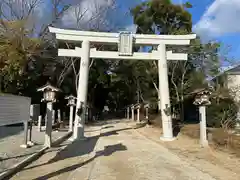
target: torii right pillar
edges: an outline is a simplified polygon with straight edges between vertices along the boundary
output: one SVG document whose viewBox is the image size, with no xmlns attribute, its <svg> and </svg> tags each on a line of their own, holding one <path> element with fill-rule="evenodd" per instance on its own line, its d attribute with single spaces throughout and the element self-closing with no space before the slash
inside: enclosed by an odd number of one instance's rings
<svg viewBox="0 0 240 180">
<path fill-rule="evenodd" d="M 168 77 L 167 57 L 166 50 L 166 46 L 165 44 L 161 44 L 159 45 L 158 46 L 158 53 L 160 53 L 160 58 L 158 61 L 159 81 L 159 90 L 161 102 L 161 117 L 162 121 L 163 135 L 160 139 L 164 141 L 173 141 L 175 138 L 173 136 L 172 120 L 170 110 L 171 107 L 170 102 L 169 88 Z"/>
</svg>

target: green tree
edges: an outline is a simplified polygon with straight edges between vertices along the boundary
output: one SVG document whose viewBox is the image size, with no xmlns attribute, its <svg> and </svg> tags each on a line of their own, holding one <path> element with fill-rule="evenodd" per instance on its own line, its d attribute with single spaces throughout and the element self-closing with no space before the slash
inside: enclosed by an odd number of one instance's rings
<svg viewBox="0 0 240 180">
<path fill-rule="evenodd" d="M 40 55 L 41 43 L 39 39 L 29 37 L 30 32 L 24 28 L 24 21 L 14 21 L 10 22 L 4 22 L 4 28 L 1 29 L 0 36 L 0 71 L 4 92 L 17 93 L 24 88 L 24 80 L 26 80 L 26 74 L 27 66 L 29 62 L 35 59 L 35 57 Z"/>
<path fill-rule="evenodd" d="M 193 31 L 192 30 L 192 21 L 191 14 L 185 9 L 191 7 L 190 3 L 188 3 L 181 5 L 177 5 L 172 3 L 171 0 L 151 0 L 153 1 L 149 1 L 142 3 L 131 10 L 131 12 L 133 16 L 134 22 L 137 26 L 137 33 L 160 34 L 171 34 L 176 31 L 180 31 L 183 30 L 189 32 Z"/>
<path fill-rule="evenodd" d="M 190 46 L 183 47 L 175 46 L 169 46 L 166 48 L 175 52 L 187 52 L 189 55 L 187 61 L 168 61 L 169 81 L 171 102 L 175 113 L 182 115 L 182 120 L 184 117 L 184 100 L 193 89 L 207 86 L 207 78 L 217 75 L 219 73 L 220 65 L 220 59 L 219 54 L 220 48 L 220 44 L 215 42 L 202 43 L 200 38 L 198 36 L 197 39 L 192 41 L 191 42 Z M 133 16 L 134 22 L 137 26 L 137 32 L 145 34 L 187 34 L 192 33 L 192 23 L 191 14 L 186 10 L 192 7 L 190 3 L 188 3 L 177 5 L 173 4 L 170 0 L 154 0 L 142 3 L 131 10 Z M 148 86 L 158 91 L 158 71 L 157 62 L 153 61 L 145 64 L 147 71 L 148 79 L 147 77 L 147 82 L 152 82 L 152 86 Z M 137 62 L 135 66 L 137 70 Z M 154 49 L 155 47 L 150 48 Z"/>
<path fill-rule="evenodd" d="M 152 1 L 144 2 L 132 9 L 131 12 L 133 16 L 134 22 L 137 26 L 137 33 L 150 34 L 183 34 L 190 33 L 192 28 L 192 24 L 191 15 L 186 9 L 192 6 L 188 3 L 181 5 L 176 5 L 172 3 L 168 0 L 154 0 Z M 151 61 L 153 62 L 148 62 L 144 65 L 147 67 L 148 82 L 149 80 L 151 83 L 151 87 L 154 87 L 155 90 L 158 91 L 158 86 L 156 82 L 158 81 L 158 72 L 157 61 Z M 172 70 L 180 72 L 179 68 L 176 64 L 172 63 L 174 68 L 168 70 Z M 169 79 L 173 79 L 170 83 L 174 82 L 173 77 L 170 72 Z M 176 88 L 179 85 L 174 84 L 171 86 L 175 86 L 175 92 L 177 92 Z M 174 47 L 166 47 L 169 49 L 174 49 Z M 178 64 L 182 66 L 186 66 L 180 63 Z M 179 78 L 179 73 L 175 76 Z M 151 93 L 154 95 L 159 94 L 158 93 Z M 178 67 L 178 70 L 175 68 Z M 152 49 L 154 48 L 156 47 L 152 47 Z M 181 98 L 177 98 L 178 100 Z M 157 102 L 157 100 L 154 101 Z M 160 109 L 160 104 L 159 107 Z"/>
</svg>

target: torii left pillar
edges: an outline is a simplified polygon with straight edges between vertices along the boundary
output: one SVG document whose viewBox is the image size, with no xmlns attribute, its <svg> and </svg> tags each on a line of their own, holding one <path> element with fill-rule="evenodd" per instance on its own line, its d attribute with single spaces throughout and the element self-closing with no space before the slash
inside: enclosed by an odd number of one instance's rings
<svg viewBox="0 0 240 180">
<path fill-rule="evenodd" d="M 166 56 L 166 45 L 164 44 L 159 44 L 158 49 L 159 55 L 160 53 L 160 58 L 158 61 L 159 81 L 159 90 L 160 98 L 161 110 L 161 114 L 163 130 L 163 135 L 160 139 L 164 141 L 171 141 L 175 139 L 173 136 L 172 122 L 171 115 L 171 114 L 167 112 L 171 106 L 170 105 L 170 101 L 168 77 L 167 57 Z"/>
<path fill-rule="evenodd" d="M 86 40 L 82 42 L 82 51 L 79 51 L 80 54 L 78 55 L 81 57 L 80 70 L 80 74 L 78 83 L 77 100 L 76 109 L 79 109 L 81 105 L 81 101 L 83 104 L 83 112 L 81 116 L 81 117 L 76 114 L 74 123 L 73 140 L 79 140 L 84 139 L 84 128 L 85 120 L 86 116 L 85 116 L 87 105 L 87 101 L 88 81 L 89 71 L 90 51 L 90 42 Z"/>
</svg>

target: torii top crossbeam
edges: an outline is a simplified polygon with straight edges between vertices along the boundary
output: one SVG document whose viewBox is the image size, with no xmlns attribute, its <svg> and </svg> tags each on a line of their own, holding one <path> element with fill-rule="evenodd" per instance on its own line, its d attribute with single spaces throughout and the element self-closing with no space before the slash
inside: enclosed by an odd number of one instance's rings
<svg viewBox="0 0 240 180">
<path fill-rule="evenodd" d="M 94 48 L 91 48 L 90 53 L 90 57 L 93 58 L 117 59 L 126 59 L 131 60 L 135 59 L 148 60 L 158 60 L 160 55 L 158 51 L 152 51 L 152 53 L 140 52 L 130 52 L 132 48 L 132 45 L 153 45 L 158 46 L 159 44 L 170 45 L 189 45 L 191 40 L 196 38 L 196 34 L 184 35 L 157 35 L 135 34 L 131 34 L 132 38 L 128 44 L 130 50 L 127 56 L 121 56 L 118 52 L 108 51 L 98 51 Z M 60 40 L 69 41 L 75 41 L 79 42 L 88 41 L 93 43 L 110 44 L 120 44 L 120 34 L 118 33 L 95 32 L 89 31 L 85 31 L 69 30 L 49 27 L 49 32 L 56 34 L 56 39 Z M 74 49 L 58 49 L 58 55 L 60 56 L 75 57 L 79 57 L 79 54 L 82 54 L 82 49 L 78 47 Z M 187 54 L 183 53 L 172 53 L 172 51 L 167 51 L 167 60 L 187 60 Z"/>
<path fill-rule="evenodd" d="M 69 30 L 51 27 L 49 27 L 49 31 L 56 34 L 56 38 L 60 40 L 71 41 L 82 41 L 87 40 L 91 42 L 104 43 L 117 44 L 119 41 L 118 36 L 119 38 L 119 33 L 113 33 L 99 32 L 85 31 Z M 168 45 L 186 45 L 190 44 L 190 40 L 194 39 L 196 38 L 196 34 L 183 35 L 152 35 L 138 34 L 134 34 L 135 41 L 134 44 L 141 45 L 158 45 L 162 43 Z"/>
</svg>

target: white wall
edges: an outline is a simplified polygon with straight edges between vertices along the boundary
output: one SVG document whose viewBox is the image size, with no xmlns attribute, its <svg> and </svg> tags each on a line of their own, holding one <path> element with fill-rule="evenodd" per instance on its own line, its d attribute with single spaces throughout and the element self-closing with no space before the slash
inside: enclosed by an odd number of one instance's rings
<svg viewBox="0 0 240 180">
<path fill-rule="evenodd" d="M 227 80 L 227 86 L 229 90 L 230 90 L 235 100 L 235 101 L 239 102 L 240 100 L 240 75 L 228 75 Z"/>
<path fill-rule="evenodd" d="M 232 97 L 233 95 L 234 99 L 238 104 L 239 106 L 240 98 L 240 75 L 228 75 L 228 76 L 227 80 L 228 78 L 227 85 L 228 89 L 232 92 Z M 240 108 L 238 111 L 237 117 L 238 121 L 236 125 L 236 128 L 239 128 L 240 126 Z"/>
<path fill-rule="evenodd" d="M 30 115 L 30 111 L 31 99 L 27 97 L 10 95 L 11 94 L 0 94 L 0 126 L 12 124 L 21 123 L 19 122 L 29 121 Z"/>
</svg>

